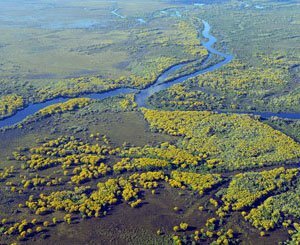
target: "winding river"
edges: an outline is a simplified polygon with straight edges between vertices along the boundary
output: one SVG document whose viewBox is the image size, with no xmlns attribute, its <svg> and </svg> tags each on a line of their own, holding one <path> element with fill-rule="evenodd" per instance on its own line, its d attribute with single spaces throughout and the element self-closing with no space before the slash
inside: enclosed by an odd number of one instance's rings
<svg viewBox="0 0 300 245">
<path fill-rule="evenodd" d="M 129 88 L 120 88 L 104 92 L 87 94 L 79 96 L 82 97 L 100 100 L 124 94 L 135 93 L 135 100 L 139 107 L 147 107 L 147 101 L 150 96 L 158 92 L 166 89 L 172 86 L 183 82 L 190 78 L 209 72 L 211 72 L 227 64 L 233 59 L 232 55 L 223 53 L 217 50 L 213 47 L 217 40 L 215 37 L 210 34 L 210 25 L 205 21 L 203 21 L 204 29 L 202 32 L 203 37 L 208 41 L 201 44 L 208 50 L 209 54 L 205 61 L 202 63 L 205 64 L 214 54 L 223 58 L 221 61 L 208 67 L 199 70 L 190 74 L 182 76 L 164 83 L 167 78 L 186 65 L 187 63 L 178 64 L 171 67 L 163 72 L 152 85 L 144 89 L 140 90 Z M 67 101 L 71 98 L 60 97 L 53 99 L 41 103 L 31 104 L 25 108 L 19 111 L 15 114 L 0 121 L 0 128 L 12 126 L 22 121 L 27 117 L 34 114 L 40 110 L 51 105 Z M 269 118 L 274 116 L 291 119 L 300 119 L 300 113 L 282 113 L 260 112 L 251 112 L 251 114 L 258 115 L 264 118 Z"/>
<path fill-rule="evenodd" d="M 182 83 L 188 79 L 192 78 L 205 73 L 213 71 L 225 65 L 233 60 L 233 56 L 231 55 L 220 52 L 213 48 L 213 46 L 217 40 L 215 37 L 210 34 L 210 25 L 205 21 L 203 21 L 204 27 L 202 34 L 208 41 L 201 44 L 209 51 L 209 55 L 203 63 L 203 66 L 211 57 L 211 55 L 215 55 L 222 56 L 223 60 L 215 64 L 187 75 L 182 76 L 173 80 L 169 82 L 163 83 L 164 80 L 171 74 L 182 68 L 186 64 L 180 64 L 173 67 L 161 74 L 161 75 L 152 86 L 142 90 L 136 95 L 135 99 L 138 106 L 143 107 L 147 107 L 146 103 L 148 98 L 154 94 L 158 92 L 166 89 L 176 84 Z"/>
</svg>

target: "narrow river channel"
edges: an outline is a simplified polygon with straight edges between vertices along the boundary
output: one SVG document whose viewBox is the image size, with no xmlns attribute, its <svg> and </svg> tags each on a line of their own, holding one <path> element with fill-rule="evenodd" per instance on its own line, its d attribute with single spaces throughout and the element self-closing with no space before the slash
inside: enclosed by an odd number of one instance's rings
<svg viewBox="0 0 300 245">
<path fill-rule="evenodd" d="M 189 79 L 208 72 L 212 72 L 229 63 L 233 59 L 232 55 L 220 52 L 213 47 L 217 40 L 215 37 L 210 34 L 210 25 L 205 21 L 203 21 L 204 28 L 201 35 L 208 41 L 201 44 L 208 50 L 209 54 L 204 63 L 209 60 L 211 55 L 216 55 L 223 58 L 221 61 L 208 67 L 196 71 L 190 74 L 179 77 L 164 83 L 165 79 L 175 73 L 190 62 L 175 65 L 164 71 L 157 79 L 154 83 L 146 88 L 141 90 L 129 88 L 120 88 L 104 92 L 87 94 L 80 95 L 78 98 L 82 97 L 100 100 L 124 94 L 135 93 L 135 100 L 139 107 L 147 107 L 147 101 L 149 97 L 158 92 L 166 89 L 172 86 L 183 82 Z M 52 99 L 45 102 L 27 105 L 27 107 L 19 111 L 15 114 L 0 121 L 0 128 L 14 125 L 24 120 L 25 118 L 34 114 L 40 110 L 51 105 L 67 101 L 71 98 L 60 97 L 58 98 Z M 292 119 L 300 119 L 300 113 L 283 113 L 261 112 L 251 112 L 251 114 L 258 115 L 264 118 L 268 118 L 276 116 L 278 117 Z"/>
</svg>

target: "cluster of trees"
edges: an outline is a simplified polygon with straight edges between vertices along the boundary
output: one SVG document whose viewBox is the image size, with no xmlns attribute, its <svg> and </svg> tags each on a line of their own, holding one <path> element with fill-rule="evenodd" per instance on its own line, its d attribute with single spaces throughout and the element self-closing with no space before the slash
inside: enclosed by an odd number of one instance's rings
<svg viewBox="0 0 300 245">
<path fill-rule="evenodd" d="M 133 110 L 137 108 L 137 105 L 135 101 L 135 95 L 133 94 L 127 94 L 124 99 L 122 99 L 119 103 L 122 109 L 127 111 L 128 110 Z"/>
<path fill-rule="evenodd" d="M 186 53 L 188 53 L 193 56 L 203 57 L 207 55 L 208 55 L 208 51 L 200 44 L 198 31 L 193 24 L 185 21 L 179 21 L 178 25 L 177 23 L 176 25 L 176 29 L 178 34 L 173 38 L 177 38 L 183 36 L 185 37 L 183 38 L 175 41 L 176 44 L 184 47 Z"/>
<path fill-rule="evenodd" d="M 4 229 L 7 230 L 3 233 L 6 235 L 17 235 L 19 240 L 22 240 L 26 238 L 27 237 L 32 236 L 35 234 L 39 233 L 44 229 L 40 226 L 37 226 L 37 222 L 38 223 L 36 219 L 31 220 L 33 221 L 28 221 L 25 219 L 19 222 L 16 222 L 11 225 L 4 226 Z M 48 224 L 46 223 L 45 223 L 46 225 Z"/>
<path fill-rule="evenodd" d="M 71 182 L 72 182 L 78 185 L 92 179 L 97 179 L 106 175 L 111 171 L 111 168 L 105 164 L 103 163 L 99 163 L 101 164 L 86 164 L 74 168 L 73 173 L 74 174 L 71 178 Z"/>
<path fill-rule="evenodd" d="M 207 219 L 206 223 L 205 224 L 206 228 L 210 231 L 215 231 L 217 226 L 218 226 L 218 221 L 217 219 L 213 217 L 214 218 L 211 218 Z"/>
<path fill-rule="evenodd" d="M 219 114 L 205 111 L 201 112 L 191 111 L 163 111 L 143 109 L 144 116 L 154 130 L 177 136 L 183 136 L 181 147 L 193 153 L 198 153 L 207 154 L 209 157 L 205 165 L 211 168 L 242 169 L 257 166 L 261 166 L 279 162 L 295 160 L 299 159 L 300 155 L 300 145 L 291 138 L 248 115 L 226 114 Z"/>
<path fill-rule="evenodd" d="M 172 187 L 181 188 L 185 188 L 186 186 L 197 192 L 201 195 L 203 195 L 205 191 L 212 189 L 213 187 L 222 181 L 222 179 L 221 175 L 217 174 L 202 174 L 189 172 L 173 171 L 172 170 L 169 182 Z"/>
<path fill-rule="evenodd" d="M 117 181 L 113 180 L 109 180 L 104 183 L 99 183 L 97 191 L 94 191 L 91 195 L 87 194 L 90 190 L 90 187 L 75 187 L 74 190 L 64 191 L 56 191 L 52 192 L 48 195 L 41 193 L 38 199 L 30 199 L 26 202 L 26 206 L 30 209 L 34 211 L 38 215 L 42 215 L 49 212 L 56 210 L 63 210 L 69 213 L 74 213 L 79 212 L 83 215 L 91 216 L 98 215 L 101 209 L 108 204 L 112 204 L 117 202 L 116 193 L 118 189 Z"/>
<path fill-rule="evenodd" d="M 151 56 L 145 59 L 137 61 L 131 65 L 133 66 L 132 73 L 128 76 L 124 76 L 119 78 L 115 83 L 124 86 L 128 86 L 138 88 L 144 88 L 155 81 L 162 72 L 171 66 L 179 62 L 176 58 L 172 56 L 163 55 L 159 54 L 161 55 L 151 57 Z"/>
<path fill-rule="evenodd" d="M 272 98 L 269 103 L 269 107 L 272 108 L 277 108 L 281 111 L 292 111 L 299 112 L 299 106 L 300 96 L 299 89 L 295 89 L 295 90 L 281 96 L 277 96 Z"/>
<path fill-rule="evenodd" d="M 128 177 L 128 179 L 120 177 L 121 178 L 109 179 L 104 182 L 99 182 L 97 185 L 97 190 L 91 192 L 91 188 L 88 186 L 75 187 L 74 190 L 70 190 L 56 191 L 52 192 L 48 195 L 41 193 L 38 199 L 35 199 L 31 196 L 26 202 L 26 206 L 38 215 L 40 215 L 57 210 L 62 210 L 68 213 L 79 213 L 83 216 L 93 217 L 92 216 L 98 217 L 106 214 L 106 208 L 110 205 L 115 204 L 119 201 L 123 200 L 129 203 L 131 207 L 138 207 L 142 201 L 139 197 L 140 188 L 153 189 L 158 186 L 158 181 L 164 180 L 165 176 L 163 172 L 147 172 L 139 174 L 137 173 Z"/>
<path fill-rule="evenodd" d="M 104 163 L 109 154 L 114 154 L 114 152 L 109 145 L 105 143 L 104 145 L 86 143 L 81 140 L 74 137 L 63 136 L 44 143 L 40 146 L 29 148 L 25 148 L 13 154 L 15 159 L 22 162 L 22 170 L 30 169 L 31 173 L 20 174 L 20 180 L 15 179 L 6 183 L 10 188 L 12 192 L 24 193 L 27 189 L 35 189 L 39 187 L 63 185 L 69 179 L 69 183 L 78 184 L 105 176 L 111 172 L 111 168 Z M 46 176 L 40 176 L 39 173 L 43 170 L 54 167 L 58 167 L 54 171 L 54 177 Z M 5 169 L 0 175 L 2 175 L 2 180 L 6 180 L 12 174 L 15 168 L 11 167 Z M 105 137 L 104 140 L 108 141 Z M 34 172 L 39 172 L 35 174 Z"/>
<path fill-rule="evenodd" d="M 14 170 L 14 166 L 9 166 L 11 167 L 6 167 L 1 171 L 0 172 L 0 182 L 4 181 L 13 176 Z"/>
<path fill-rule="evenodd" d="M 295 231 L 290 232 L 291 234 L 291 240 L 286 243 L 290 245 L 299 244 L 300 242 L 300 225 L 298 223 L 294 223 L 294 225 Z"/>
<path fill-rule="evenodd" d="M 273 53 L 268 53 L 262 52 L 256 53 L 256 57 L 262 62 L 262 66 L 263 65 L 270 68 L 274 67 L 279 68 L 283 70 L 287 70 L 296 65 L 297 65 L 297 61 L 296 61 L 295 57 L 291 57 L 285 52 L 281 51 L 271 52 Z"/>
<path fill-rule="evenodd" d="M 53 167 L 61 164 L 62 169 L 66 169 L 76 165 L 89 164 L 94 165 L 105 159 L 112 149 L 108 145 L 90 144 L 86 143 L 73 137 L 68 137 L 64 136 L 59 138 L 45 143 L 41 146 L 31 148 L 23 153 L 16 152 L 13 154 L 15 159 L 19 161 L 23 162 L 23 168 L 26 169 L 27 168 L 35 170 L 41 170 Z"/>
<path fill-rule="evenodd" d="M 16 94 L 8 94 L 10 95 L 5 95 L 1 97 L 0 98 L 0 119 L 4 117 L 5 117 L 9 116 L 13 114 L 19 109 L 23 108 L 24 104 L 24 98 Z"/>
<path fill-rule="evenodd" d="M 41 87 L 36 88 L 36 92 L 34 95 L 33 101 L 38 102 L 45 101 L 57 97 L 75 97 L 83 93 L 100 92 L 105 91 L 119 87 L 120 85 L 116 84 L 113 80 L 109 79 L 106 80 L 99 77 L 81 77 L 75 78 L 65 79 L 54 83 L 50 83 L 49 85 Z"/>
<path fill-rule="evenodd" d="M 173 231 L 177 232 L 180 231 L 186 231 L 189 227 L 188 223 L 182 222 L 177 226 L 177 225 L 173 227 Z"/>
<path fill-rule="evenodd" d="M 251 209 L 249 213 L 244 216 L 245 220 L 249 221 L 252 225 L 259 229 L 269 230 L 282 225 L 286 227 L 291 224 L 289 218 L 293 217 L 298 220 L 300 217 L 299 203 L 300 201 L 300 186 L 299 181 L 296 186 L 287 191 L 277 195 L 272 196 L 268 198 L 260 205 L 256 208 Z"/>
<path fill-rule="evenodd" d="M 123 190 L 122 191 L 122 197 L 126 202 L 135 201 L 138 199 L 139 195 L 139 193 L 140 189 L 134 186 L 129 180 L 124 178 L 120 178 L 119 181 L 119 185 L 122 186 Z"/>
<path fill-rule="evenodd" d="M 200 244 L 208 240 L 209 238 L 213 242 L 209 243 L 215 245 L 220 244 L 234 244 L 238 241 L 235 240 L 236 236 L 233 230 L 229 228 L 230 229 L 225 229 L 220 227 L 220 223 L 217 219 L 212 217 L 207 219 L 205 225 L 205 227 L 203 227 L 198 230 L 194 231 L 194 233 L 188 235 L 184 234 L 185 235 L 173 235 L 173 240 L 175 244 Z M 187 228 L 182 230 L 181 226 L 174 226 L 172 230 L 176 232 L 181 231 L 185 231 L 188 227 L 188 223 L 183 223 L 179 224 L 185 226 L 182 228 Z"/>
<path fill-rule="evenodd" d="M 154 106 L 158 108 L 168 109 L 189 110 L 196 110 L 200 111 L 207 110 L 219 110 L 227 108 L 227 102 L 225 96 L 218 96 L 213 93 L 210 93 L 206 91 L 202 91 L 201 89 L 186 83 L 180 84 L 175 85 L 168 89 L 157 93 L 153 95 L 149 98 L 149 103 Z"/>
<path fill-rule="evenodd" d="M 136 184 L 141 187 L 145 189 L 154 189 L 158 187 L 158 181 L 162 181 L 165 180 L 165 175 L 163 171 L 150 171 L 146 172 L 140 173 L 135 173 L 130 176 L 129 179 L 131 182 Z"/>
<path fill-rule="evenodd" d="M 225 231 L 222 230 L 217 232 L 217 237 L 218 235 L 217 239 L 211 244 L 216 245 L 214 244 L 218 245 L 225 244 L 223 245 L 234 243 L 234 239 L 235 235 L 232 229 L 227 229 L 229 230 L 223 230 Z"/>
<path fill-rule="evenodd" d="M 120 148 L 115 149 L 115 154 L 123 158 L 118 162 L 113 165 L 113 170 L 117 173 L 121 173 L 127 171 L 149 170 L 162 169 L 187 168 L 199 166 L 200 164 L 204 162 L 207 155 L 203 154 L 198 154 L 194 155 L 187 151 L 169 143 L 165 142 L 160 145 L 161 146 L 155 147 L 149 146 L 147 145 L 143 147 L 132 147 L 128 146 L 124 148 L 120 149 Z"/>
<path fill-rule="evenodd" d="M 131 160 L 128 158 L 123 158 L 117 163 L 113 165 L 113 170 L 118 173 L 121 173 L 126 171 L 154 169 L 157 169 L 164 168 L 170 165 L 169 162 L 164 160 L 158 159 L 148 158 L 142 157 L 140 158 L 136 158 Z"/>
<path fill-rule="evenodd" d="M 47 230 L 48 227 L 57 225 L 58 223 L 64 221 L 69 224 L 71 223 L 72 218 L 70 214 L 66 214 L 63 220 L 58 220 L 58 218 L 54 217 L 50 220 L 45 219 L 43 220 L 36 220 L 38 219 L 34 218 L 31 220 L 24 219 L 19 222 L 13 222 L 9 221 L 6 219 L 2 219 L 2 221 L 0 225 L 0 229 L 2 230 L 2 234 L 13 237 L 17 236 L 18 241 L 24 241 L 34 236 Z M 10 244 L 19 244 L 14 242 Z"/>
<path fill-rule="evenodd" d="M 30 196 L 25 204 L 19 204 L 19 210 L 26 212 L 30 209 L 34 214 L 43 216 L 61 211 L 66 213 L 64 220 L 70 224 L 73 218 L 80 217 L 98 217 L 105 216 L 110 206 L 123 202 L 134 208 L 140 207 L 143 203 L 146 188 L 155 194 L 157 188 L 166 182 L 174 188 L 189 189 L 201 195 L 224 182 L 221 174 L 207 172 L 203 173 L 190 172 L 200 165 L 214 165 L 223 164 L 221 160 L 211 157 L 214 151 L 202 153 L 192 148 L 200 147 L 198 138 L 203 137 L 207 140 L 214 135 L 219 127 L 224 127 L 219 130 L 228 135 L 233 128 L 238 127 L 242 116 L 237 116 L 234 121 L 232 116 L 224 116 L 224 120 L 220 125 L 214 117 L 219 115 L 208 112 L 160 112 L 145 110 L 145 114 L 150 112 L 148 121 L 153 122 L 163 130 L 172 130 L 177 135 L 182 135 L 185 139 L 177 146 L 166 142 L 156 146 L 133 147 L 125 144 L 119 148 L 113 148 L 109 145 L 109 141 L 106 137 L 102 139 L 106 144 L 92 144 L 73 137 L 64 136 L 43 143 L 39 146 L 30 148 L 23 148 L 14 154 L 16 159 L 25 163 L 24 168 L 19 170 L 26 173 L 20 176 L 21 180 L 19 184 L 14 178 L 10 185 L 15 191 L 19 187 L 26 196 L 28 189 L 40 191 L 39 195 Z M 212 209 L 219 218 L 211 217 L 202 228 L 191 234 L 184 232 L 175 238 L 176 241 L 193 241 L 198 242 L 210 240 L 214 240 L 214 244 L 226 244 L 235 241 L 233 230 L 225 230 L 222 225 L 232 210 L 240 210 L 245 219 L 251 222 L 255 227 L 266 230 L 273 228 L 277 225 L 291 226 L 292 222 L 286 220 L 289 216 L 300 217 L 297 207 L 299 200 L 299 188 L 292 188 L 298 175 L 298 169 L 286 169 L 282 167 L 271 170 L 259 172 L 248 172 L 234 175 L 230 181 L 229 186 L 223 189 L 221 195 L 211 196 L 204 205 L 214 206 Z M 53 170 L 54 177 L 38 175 L 33 173 L 53 166 L 57 166 Z M 22 235 L 14 229 L 10 235 L 25 238 L 38 232 L 22 230 Z M 89 140 L 100 142 L 100 134 L 91 134 Z M 202 131 L 201 127 L 207 123 L 216 129 Z M 187 227 L 183 224 L 176 226 L 176 231 L 186 231 Z M 255 209 L 253 205 L 271 195 L 273 195 Z M 260 123 L 250 117 L 245 116 L 250 123 L 255 125 Z M 99 182 L 97 178 L 110 175 L 114 176 Z M 90 186 L 75 186 L 93 180 Z M 253 137 L 253 132 L 245 132 L 244 136 Z M 113 164 L 109 163 L 109 159 L 121 159 Z M 45 192 L 36 186 L 48 186 Z M 125 171 L 132 171 L 132 174 L 119 175 Z M 47 223 L 38 227 L 47 227 L 52 221 Z M 252 208 L 249 213 L 244 212 L 247 208 Z M 291 200 L 289 205 L 284 204 L 286 200 Z M 14 168 L 7 168 L 8 171 L 14 172 Z M 273 140 L 279 134 L 274 132 Z M 197 146 L 192 146 L 189 141 L 194 142 Z M 3 230 L 7 231 L 10 227 L 6 226 Z M 254 134 L 261 132 L 256 129 Z M 203 211 L 203 205 L 198 209 Z M 67 183 L 72 184 L 67 188 Z M 43 163 L 52 163 L 48 165 Z"/>
<path fill-rule="evenodd" d="M 146 146 L 142 147 L 133 147 L 122 149 L 119 154 L 123 157 L 140 158 L 144 157 L 164 160 L 169 162 L 173 165 L 182 167 L 191 166 L 196 166 L 204 160 L 207 156 L 202 154 L 194 155 L 187 151 L 183 149 L 177 147 L 167 142 L 166 142 L 157 147 Z"/>
<path fill-rule="evenodd" d="M 241 173 L 234 176 L 231 181 L 225 193 L 222 198 L 224 205 L 229 207 L 233 210 L 242 210 L 246 208 L 246 207 L 250 207 L 256 202 L 262 198 L 267 196 L 276 191 L 285 190 L 298 175 L 298 169 L 286 169 L 281 167 L 272 170 L 259 172 L 251 172 Z"/>
<path fill-rule="evenodd" d="M 31 189 L 35 187 L 42 186 L 54 186 L 58 185 L 62 183 L 62 179 L 61 177 L 57 177 L 51 178 L 49 176 L 43 177 L 36 175 L 36 176 L 32 178 L 28 178 L 25 174 L 22 179 L 21 184 L 22 184 L 24 189 Z"/>
<path fill-rule="evenodd" d="M 60 221 L 55 217 L 53 217 L 52 220 L 36 220 L 38 219 L 34 218 L 31 220 L 24 219 L 19 222 L 13 222 L 6 220 L 8 219 L 3 219 L 0 225 L 1 229 L 5 231 L 3 233 L 4 235 L 13 236 L 17 236 L 18 240 L 23 241 L 27 240 L 27 239 L 45 231 L 46 231 L 49 226 L 55 226 Z M 63 219 L 67 222 L 66 218 L 67 214 Z M 18 244 L 14 242 L 10 244 Z"/>
<path fill-rule="evenodd" d="M 292 80 L 288 73 L 288 69 L 292 66 L 285 60 L 281 59 L 276 56 L 268 56 L 262 55 L 258 60 L 263 63 L 260 67 L 247 64 L 239 60 L 235 60 L 222 69 L 193 78 L 182 84 L 161 92 L 153 96 L 150 101 L 152 105 L 163 108 L 186 110 L 226 110 L 233 111 L 238 110 L 249 111 L 253 110 L 266 111 L 299 111 L 299 89 L 295 85 L 291 86 Z M 289 91 L 285 94 L 281 91 Z"/>
<path fill-rule="evenodd" d="M 218 70 L 212 73 L 207 73 L 203 76 L 195 78 L 197 80 L 199 87 L 206 87 L 211 88 L 222 93 L 226 92 L 230 93 L 234 93 L 238 96 L 242 95 L 248 96 L 250 95 L 255 96 L 255 93 L 268 93 L 264 90 L 270 89 L 275 86 L 282 86 L 281 87 L 287 83 L 287 77 L 282 70 L 269 67 L 254 67 L 246 64 L 238 60 L 235 60 L 229 64 L 224 68 Z"/>
<path fill-rule="evenodd" d="M 45 117 L 50 116 L 54 114 L 60 114 L 64 112 L 71 111 L 73 111 L 77 109 L 82 108 L 90 104 L 91 103 L 91 99 L 87 98 L 74 98 L 76 99 L 71 99 L 66 102 L 62 103 L 55 104 L 47 107 L 41 110 L 37 113 L 40 116 Z"/>
</svg>

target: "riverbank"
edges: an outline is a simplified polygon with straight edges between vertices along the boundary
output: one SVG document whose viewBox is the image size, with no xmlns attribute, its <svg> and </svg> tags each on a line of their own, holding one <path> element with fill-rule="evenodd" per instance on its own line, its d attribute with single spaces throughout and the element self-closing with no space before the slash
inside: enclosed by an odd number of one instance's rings
<svg viewBox="0 0 300 245">
<path fill-rule="evenodd" d="M 156 93 L 167 89 L 176 84 L 182 83 L 189 79 L 193 78 L 205 73 L 212 72 L 224 66 L 232 61 L 233 57 L 231 54 L 227 54 L 219 51 L 214 48 L 215 43 L 217 42 L 217 38 L 216 38 L 210 34 L 211 28 L 207 21 L 202 21 L 204 26 L 202 33 L 202 36 L 208 40 L 202 44 L 208 51 L 210 55 L 212 54 L 224 58 L 219 62 L 203 69 L 200 69 L 190 74 L 179 77 L 164 83 L 164 80 L 181 69 L 190 62 L 182 63 L 172 66 L 164 71 L 157 79 L 154 83 L 144 89 L 141 90 L 129 88 L 119 88 L 104 92 L 87 94 L 78 97 L 88 98 L 100 100 L 112 97 L 131 93 L 135 93 L 135 101 L 139 107 L 148 107 L 147 102 L 150 96 Z M 48 106 L 68 101 L 71 98 L 60 97 L 48 101 L 36 104 L 32 104 L 25 108 L 19 111 L 14 115 L 6 118 L 0 121 L 0 128 L 12 126 L 24 120 L 25 118 L 34 114 L 40 110 Z M 283 113 L 261 112 L 231 112 L 229 113 L 248 114 L 258 115 L 264 118 L 276 117 L 292 119 L 300 119 L 300 113 Z M 209 56 L 202 62 L 203 66 L 208 61 L 210 56 Z M 223 111 L 220 113 L 228 113 Z"/>
</svg>

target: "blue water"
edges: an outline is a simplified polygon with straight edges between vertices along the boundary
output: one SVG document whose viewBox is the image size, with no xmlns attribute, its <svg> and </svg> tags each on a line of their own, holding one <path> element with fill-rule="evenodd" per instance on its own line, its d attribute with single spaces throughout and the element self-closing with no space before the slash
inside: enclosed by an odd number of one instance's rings
<svg viewBox="0 0 300 245">
<path fill-rule="evenodd" d="M 102 100 L 110 97 L 114 97 L 119 95 L 123 95 L 132 93 L 136 93 L 138 91 L 137 89 L 127 88 L 119 88 L 117 89 L 111 90 L 106 92 L 98 93 L 87 94 L 86 96 L 82 96 L 84 97 L 98 100 Z"/>
<path fill-rule="evenodd" d="M 145 19 L 140 18 L 138 18 L 137 21 L 142 24 L 148 23 L 144 20 Z"/>
<path fill-rule="evenodd" d="M 193 78 L 204 73 L 211 72 L 229 63 L 233 59 L 232 55 L 220 52 L 213 47 L 217 40 L 215 37 L 210 34 L 210 25 L 205 21 L 203 21 L 204 27 L 202 34 L 208 41 L 201 44 L 210 52 L 203 64 L 205 64 L 211 57 L 211 55 L 216 55 L 223 58 L 221 61 L 208 67 L 172 80 L 164 83 L 165 80 L 171 75 L 185 66 L 188 62 L 175 65 L 164 71 L 152 85 L 144 89 L 140 90 L 129 88 L 120 88 L 100 93 L 93 93 L 79 96 L 82 97 L 101 100 L 115 96 L 132 93 L 136 93 L 135 100 L 139 107 L 147 107 L 147 101 L 149 97 L 158 92 L 166 89 L 176 84 L 182 83 L 188 79 Z M 62 98 L 56 98 L 42 103 L 32 104 L 25 108 L 19 111 L 13 116 L 0 120 L 0 128 L 14 125 L 22 121 L 27 117 L 50 105 L 68 101 L 70 98 L 60 97 Z M 260 112 L 252 112 L 249 114 L 259 115 L 264 118 L 277 117 L 293 119 L 300 119 L 300 113 L 282 113 Z M 242 112 L 236 112 L 240 114 Z"/>
<path fill-rule="evenodd" d="M 282 112 L 278 113 L 266 112 L 235 112 L 233 113 L 244 114 L 251 114 L 260 116 L 265 119 L 271 118 L 272 117 L 276 117 L 288 119 L 300 119 L 300 113 L 288 113 Z"/>
<path fill-rule="evenodd" d="M 204 73 L 211 72 L 225 65 L 230 62 L 233 58 L 233 56 L 229 54 L 225 54 L 214 49 L 213 46 L 216 43 L 217 39 L 210 34 L 210 27 L 207 22 L 203 21 L 204 29 L 202 33 L 203 37 L 207 38 L 208 40 L 207 42 L 203 42 L 202 45 L 208 50 L 210 54 L 214 54 L 220 56 L 224 58 L 221 62 L 195 72 L 191 74 L 182 76 L 171 81 L 166 83 L 161 83 L 161 80 L 164 80 L 169 75 L 174 72 L 178 70 L 184 66 L 184 64 L 182 64 L 175 66 L 163 73 L 153 85 L 145 89 L 140 91 L 136 96 L 136 103 L 141 107 L 147 107 L 147 101 L 149 97 L 158 92 L 166 89 L 176 84 L 182 83 L 188 79 L 193 78 Z M 210 57 L 209 55 L 204 63 L 207 62 Z"/>
<path fill-rule="evenodd" d="M 126 18 L 126 17 L 117 13 L 117 11 L 120 9 L 114 9 L 116 10 L 111 11 L 112 14 L 122 19 Z"/>
<path fill-rule="evenodd" d="M 52 99 L 48 101 L 40 103 L 34 104 L 32 104 L 22 110 L 19 111 L 14 115 L 10 117 L 0 120 L 0 128 L 1 128 L 14 125 L 22 121 L 27 117 L 34 114 L 40 110 L 54 104 L 61 103 L 68 101 L 71 98 L 67 98 L 59 97 L 61 98 Z M 82 97 L 101 100 L 119 95 L 132 93 L 137 92 L 137 90 L 128 88 L 119 88 L 121 89 L 117 89 L 101 93 L 94 93 L 81 96 Z"/>
<path fill-rule="evenodd" d="M 56 98 L 58 99 L 53 99 L 42 103 L 32 104 L 22 110 L 19 111 L 14 115 L 10 117 L 0 120 L 0 128 L 7 126 L 11 126 L 20 122 L 26 118 L 27 116 L 35 114 L 35 113 L 44 108 L 54 104 L 65 102 L 70 99 L 66 98 Z"/>
</svg>

